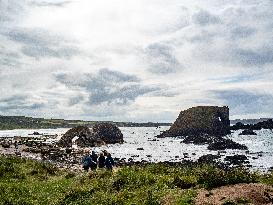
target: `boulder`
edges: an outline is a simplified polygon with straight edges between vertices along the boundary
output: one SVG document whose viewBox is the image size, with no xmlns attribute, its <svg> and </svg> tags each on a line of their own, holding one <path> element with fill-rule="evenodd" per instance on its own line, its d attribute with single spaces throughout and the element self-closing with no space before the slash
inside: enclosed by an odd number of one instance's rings
<svg viewBox="0 0 273 205">
<path fill-rule="evenodd" d="M 228 164 L 236 165 L 240 165 L 245 163 L 249 163 L 247 160 L 249 159 L 244 155 L 234 155 L 232 156 L 226 156 L 224 160 L 228 162 L 230 163 Z"/>
<path fill-rule="evenodd" d="M 112 144 L 117 143 L 122 143 L 124 142 L 123 137 L 123 135 L 120 129 L 115 125 L 111 123 L 96 123 L 92 128 L 92 133 L 95 138 L 98 138 L 102 140 L 106 143 Z"/>
<path fill-rule="evenodd" d="M 194 107 L 181 112 L 176 120 L 170 128 L 170 129 L 160 134 L 158 137 L 167 137 L 186 136 L 190 136 L 188 135 L 194 136 L 206 134 L 216 136 L 223 136 L 230 133 L 229 107 L 225 106 L 224 107 L 212 106 L 197 106 L 199 107 Z"/>
<path fill-rule="evenodd" d="M 123 135 L 118 127 L 110 123 L 96 123 L 90 130 L 88 127 L 84 126 L 78 126 L 71 129 L 66 132 L 59 141 L 58 144 L 61 147 L 72 147 L 72 142 L 73 140 L 75 144 L 80 147 L 90 147 L 99 146 L 106 143 L 109 144 L 118 143 L 122 143 L 123 141 Z"/>
<path fill-rule="evenodd" d="M 247 129 L 245 130 L 244 130 L 238 135 L 257 135 L 253 130 Z"/>
</svg>

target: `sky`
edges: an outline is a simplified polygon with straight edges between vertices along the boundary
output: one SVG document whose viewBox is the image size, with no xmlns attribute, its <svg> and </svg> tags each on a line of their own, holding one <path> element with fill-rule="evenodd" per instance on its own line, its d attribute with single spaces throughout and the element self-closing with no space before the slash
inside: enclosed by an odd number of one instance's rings
<svg viewBox="0 0 273 205">
<path fill-rule="evenodd" d="M 36 117 L 93 120 L 103 120 L 145 122 L 173 122 L 181 110 L 200 105 L 230 106 L 230 119 L 245 118 L 273 117 L 273 0 L 101 0 L 0 0 L 0 115 L 22 115 Z"/>
</svg>

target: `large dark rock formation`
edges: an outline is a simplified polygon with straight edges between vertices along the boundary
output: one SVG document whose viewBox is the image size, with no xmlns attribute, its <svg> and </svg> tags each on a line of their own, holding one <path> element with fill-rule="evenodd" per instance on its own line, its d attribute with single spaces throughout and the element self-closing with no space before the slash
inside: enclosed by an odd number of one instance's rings
<svg viewBox="0 0 273 205">
<path fill-rule="evenodd" d="M 89 128 L 85 126 L 78 126 L 68 130 L 61 138 L 58 143 L 59 146 L 64 147 L 71 147 L 72 145 L 72 140 L 77 137 L 79 138 L 74 142 L 78 145 L 79 143 L 80 147 L 82 144 L 86 144 L 86 146 L 90 146 L 91 141 L 93 146 L 94 140 L 94 139 Z"/>
<path fill-rule="evenodd" d="M 176 120 L 169 130 L 162 133 L 156 137 L 169 137 L 184 136 L 183 143 L 204 144 L 209 144 L 208 149 L 213 150 L 236 149 L 247 149 L 246 145 L 242 145 L 233 141 L 229 139 L 224 138 L 225 135 L 230 134 L 229 108 L 226 106 L 222 107 L 214 106 L 197 106 L 181 112 Z"/>
<path fill-rule="evenodd" d="M 124 142 L 123 137 L 123 135 L 120 130 L 116 125 L 109 123 L 96 123 L 92 128 L 93 133 L 94 137 L 102 140 L 106 143 L 112 144 L 115 143 L 122 143 Z"/>
<path fill-rule="evenodd" d="M 230 133 L 229 126 L 230 126 L 229 115 L 229 108 L 225 106 L 224 107 L 212 106 L 197 106 L 199 107 L 194 107 L 181 112 L 176 120 L 169 130 L 162 133 L 159 137 L 165 137 L 186 136 L 190 135 L 195 136 L 205 134 L 216 136 L 223 136 Z"/>
<path fill-rule="evenodd" d="M 78 126 L 71 129 L 66 132 L 59 141 L 58 144 L 61 147 L 71 147 L 72 145 L 72 140 L 75 139 L 75 144 L 81 147 L 89 147 L 98 146 L 107 143 L 111 144 L 116 143 L 122 143 L 123 141 L 123 135 L 120 130 L 117 126 L 110 123 L 96 123 L 90 130 L 88 127 L 84 126 Z"/>
</svg>

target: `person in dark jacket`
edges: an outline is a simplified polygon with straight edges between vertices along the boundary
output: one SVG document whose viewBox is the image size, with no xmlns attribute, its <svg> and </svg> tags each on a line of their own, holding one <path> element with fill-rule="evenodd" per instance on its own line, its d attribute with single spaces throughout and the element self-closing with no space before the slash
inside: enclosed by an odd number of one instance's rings
<svg viewBox="0 0 273 205">
<path fill-rule="evenodd" d="M 91 165 L 91 170 L 95 171 L 97 169 L 97 165 L 98 155 L 94 152 L 96 151 L 92 151 L 92 152 L 91 156 L 90 156 L 92 160 Z"/>
<path fill-rule="evenodd" d="M 100 154 L 100 155 L 98 159 L 98 167 L 100 168 L 104 168 L 105 166 L 105 157 L 103 152 L 101 153 Z"/>
<path fill-rule="evenodd" d="M 85 171 L 88 171 L 91 166 L 92 160 L 92 159 L 89 154 L 89 151 L 85 151 L 86 153 L 82 160 L 83 168 Z"/>
<path fill-rule="evenodd" d="M 105 165 L 107 169 L 112 171 L 114 165 L 114 161 L 113 158 L 112 158 L 110 153 L 108 153 L 105 161 Z"/>
</svg>

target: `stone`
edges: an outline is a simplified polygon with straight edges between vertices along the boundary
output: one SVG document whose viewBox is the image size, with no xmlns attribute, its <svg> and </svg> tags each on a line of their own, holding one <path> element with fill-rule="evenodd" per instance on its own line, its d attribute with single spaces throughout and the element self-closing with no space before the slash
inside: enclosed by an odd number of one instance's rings
<svg viewBox="0 0 273 205">
<path fill-rule="evenodd" d="M 246 129 L 242 131 L 239 135 L 257 135 L 254 131 L 249 129 Z"/>
<path fill-rule="evenodd" d="M 137 148 L 137 150 L 144 150 L 144 148 Z"/>
<path fill-rule="evenodd" d="M 208 155 L 204 155 L 198 158 L 197 162 L 200 163 L 215 163 L 215 159 L 216 160 L 220 158 L 220 156 L 211 154 L 206 154 Z"/>
<path fill-rule="evenodd" d="M 226 156 L 224 160 L 229 162 L 230 164 L 235 165 L 240 165 L 244 163 L 247 163 L 248 158 L 244 155 L 234 155 L 232 156 Z"/>
<path fill-rule="evenodd" d="M 72 128 L 65 133 L 61 138 L 57 144 L 62 147 L 72 147 L 72 140 L 76 138 L 80 139 L 82 139 L 80 140 L 84 142 L 80 144 L 86 143 L 86 139 L 92 139 L 92 137 L 91 132 L 89 128 L 85 126 L 79 126 Z M 87 144 L 91 144 L 89 143 L 87 143 Z"/>
<path fill-rule="evenodd" d="M 230 139 L 219 138 L 219 139 L 214 142 L 210 144 L 209 143 L 208 149 L 211 150 L 219 150 L 232 149 L 247 150 L 248 148 L 246 146 L 233 141 Z"/>
<path fill-rule="evenodd" d="M 194 107 L 181 112 L 176 120 L 170 128 L 170 129 L 166 131 L 161 133 L 158 137 L 168 137 L 185 136 L 189 136 L 189 135 L 193 136 L 206 134 L 216 136 L 223 136 L 229 134 L 230 132 L 229 108 L 226 106 L 222 107 L 214 106 L 197 106 L 199 107 Z"/>
<path fill-rule="evenodd" d="M 94 136 L 95 137 L 100 139 L 104 141 L 105 143 L 110 144 L 118 143 L 122 143 L 124 142 L 123 137 L 123 135 L 120 129 L 115 125 L 111 123 L 96 123 L 92 128 L 92 133 Z"/>
<path fill-rule="evenodd" d="M 88 127 L 84 126 L 78 126 L 71 129 L 66 132 L 61 138 L 57 144 L 61 147 L 72 147 L 73 141 L 77 146 L 82 147 L 90 147 L 99 146 L 104 144 L 123 143 L 123 135 L 120 130 L 117 126 L 110 123 L 96 123 L 90 130 Z"/>
</svg>

